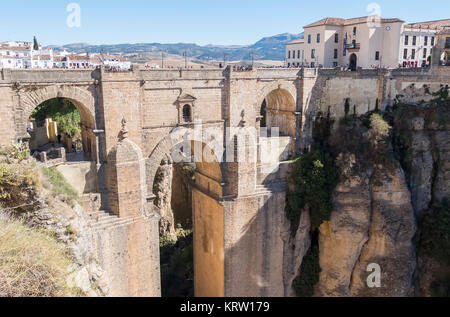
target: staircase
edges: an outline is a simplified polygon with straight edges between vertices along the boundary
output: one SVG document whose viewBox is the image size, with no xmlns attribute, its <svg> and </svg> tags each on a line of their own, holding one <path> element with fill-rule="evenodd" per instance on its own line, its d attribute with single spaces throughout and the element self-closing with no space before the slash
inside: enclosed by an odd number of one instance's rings
<svg viewBox="0 0 450 317">
<path fill-rule="evenodd" d="M 134 222 L 137 217 L 130 217 L 120 218 L 116 215 L 112 215 L 105 211 L 96 211 L 98 212 L 88 213 L 90 217 L 91 221 L 91 226 L 94 231 L 101 231 L 119 227 L 126 226 Z"/>
<path fill-rule="evenodd" d="M 126 226 L 136 221 L 137 217 L 129 217 L 121 218 L 108 212 L 104 210 L 100 210 L 100 195 L 96 194 L 92 194 L 88 195 L 84 195 L 82 199 L 84 203 L 86 213 L 89 215 L 91 228 L 96 232 L 110 229 L 119 227 Z"/>
<path fill-rule="evenodd" d="M 284 181 L 276 181 L 278 182 L 269 183 L 258 185 L 256 185 L 255 194 L 260 195 L 266 195 L 274 193 L 285 192 L 288 190 L 288 186 L 286 182 Z"/>
</svg>

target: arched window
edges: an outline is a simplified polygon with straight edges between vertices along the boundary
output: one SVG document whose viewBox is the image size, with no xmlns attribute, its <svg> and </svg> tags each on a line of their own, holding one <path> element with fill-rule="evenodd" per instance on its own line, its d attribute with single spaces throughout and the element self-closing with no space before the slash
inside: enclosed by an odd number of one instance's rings
<svg viewBox="0 0 450 317">
<path fill-rule="evenodd" d="M 183 108 L 182 115 L 183 113 L 183 118 L 184 122 L 192 122 L 192 115 L 191 106 L 189 105 L 185 105 Z"/>
</svg>

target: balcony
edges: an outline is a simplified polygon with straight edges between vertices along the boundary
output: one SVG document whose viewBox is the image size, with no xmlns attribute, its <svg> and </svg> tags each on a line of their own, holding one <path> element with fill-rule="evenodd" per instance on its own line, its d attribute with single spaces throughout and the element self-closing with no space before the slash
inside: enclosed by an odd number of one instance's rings
<svg viewBox="0 0 450 317">
<path fill-rule="evenodd" d="M 346 44 L 345 48 L 350 52 L 356 52 L 360 50 L 360 43 L 348 43 L 350 44 Z"/>
</svg>

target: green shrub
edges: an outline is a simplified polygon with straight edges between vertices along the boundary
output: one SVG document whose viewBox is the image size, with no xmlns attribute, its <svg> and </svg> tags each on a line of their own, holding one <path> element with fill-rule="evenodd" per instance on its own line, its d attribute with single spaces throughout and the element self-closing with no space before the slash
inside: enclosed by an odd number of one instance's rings
<svg viewBox="0 0 450 317">
<path fill-rule="evenodd" d="M 13 210 L 16 212 L 26 211 L 36 207 L 40 204 L 36 200 L 41 188 L 40 180 L 30 164 L 12 164 L 0 163 L 0 207 Z"/>
<path fill-rule="evenodd" d="M 175 239 L 169 235 L 164 235 L 160 237 L 161 255 L 161 273 L 162 295 L 164 297 L 192 297 L 194 294 L 194 287 L 193 280 L 194 276 L 193 251 L 193 235 L 192 230 L 183 228 L 180 224 L 176 231 L 177 235 Z"/>
<path fill-rule="evenodd" d="M 335 166 L 333 157 L 327 152 L 316 150 L 303 155 L 296 160 L 294 171 L 292 177 L 292 181 L 295 186 L 295 191 L 288 194 L 286 215 L 289 220 L 294 221 L 299 218 L 303 209 L 308 205 L 311 211 L 311 221 L 313 228 L 317 228 L 325 221 L 329 220 L 333 208 L 332 203 L 332 193 L 339 181 L 339 177 L 338 168 Z"/>
<path fill-rule="evenodd" d="M 370 117 L 370 130 L 372 138 L 375 141 L 380 141 L 385 140 L 390 137 L 390 132 L 391 128 L 387 122 L 385 121 L 381 115 L 377 113 L 373 113 Z"/>
<path fill-rule="evenodd" d="M 318 245 L 313 245 L 308 252 L 304 257 L 302 263 L 299 276 L 293 281 L 293 288 L 297 297 L 310 297 L 314 296 L 314 287 L 319 281 L 319 275 L 321 271 L 319 260 L 319 249 Z"/>
<path fill-rule="evenodd" d="M 29 158 L 30 154 L 29 150 L 26 144 L 24 143 L 18 143 L 16 144 L 14 143 L 9 146 L 5 148 L 0 150 L 1 161 L 4 161 L 8 163 L 14 163 L 19 162 L 19 163 Z"/>
<path fill-rule="evenodd" d="M 47 101 L 39 105 L 32 113 L 31 117 L 37 121 L 43 121 L 47 118 L 52 118 L 57 124 L 59 130 L 67 135 L 72 138 L 77 137 L 81 135 L 81 129 L 80 125 L 81 119 L 80 115 L 77 109 L 69 100 L 61 98 L 55 98 Z"/>
</svg>

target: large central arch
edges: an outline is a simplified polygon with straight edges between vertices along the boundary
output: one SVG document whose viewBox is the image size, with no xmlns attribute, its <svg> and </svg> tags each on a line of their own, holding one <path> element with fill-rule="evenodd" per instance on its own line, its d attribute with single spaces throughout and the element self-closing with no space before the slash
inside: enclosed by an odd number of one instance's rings
<svg viewBox="0 0 450 317">
<path fill-rule="evenodd" d="M 224 239 L 224 207 L 221 203 L 223 196 L 223 175 L 221 165 L 213 150 L 201 140 L 191 140 L 190 145 L 192 154 L 201 152 L 205 158 L 200 160 L 198 155 L 195 159 L 195 179 L 192 189 L 192 205 L 194 257 L 194 281 L 195 297 L 221 297 L 225 296 Z M 157 172 L 163 160 L 174 162 L 174 149 L 186 146 L 186 141 L 169 135 L 161 141 L 147 160 L 147 183 L 149 190 L 149 198 L 153 195 L 150 191 L 153 187 Z"/>
</svg>

